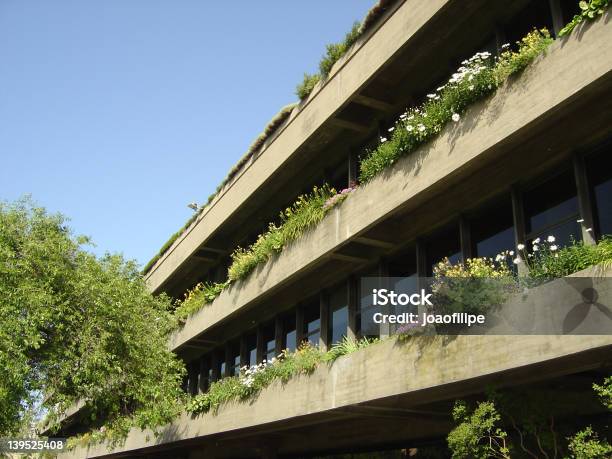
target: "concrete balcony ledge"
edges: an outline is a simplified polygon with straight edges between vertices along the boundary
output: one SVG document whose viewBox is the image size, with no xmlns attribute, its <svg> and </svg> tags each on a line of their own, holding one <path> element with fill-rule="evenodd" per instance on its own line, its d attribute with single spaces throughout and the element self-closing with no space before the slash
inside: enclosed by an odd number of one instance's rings
<svg viewBox="0 0 612 459">
<path fill-rule="evenodd" d="M 442 400 L 450 400 L 479 392 L 488 384 L 508 385 L 526 383 L 598 367 L 612 351 L 612 336 L 438 336 L 413 338 L 405 342 L 389 339 L 338 359 L 331 365 L 322 364 L 310 375 L 297 377 L 284 384 L 274 383 L 249 402 L 233 402 L 222 406 L 217 414 L 209 413 L 194 417 L 184 414 L 155 437 L 152 432 L 132 429 L 124 445 L 114 450 L 108 450 L 104 444 L 85 448 L 81 447 L 60 456 L 68 458 L 89 458 L 107 456 L 121 456 L 149 449 L 180 447 L 182 442 L 198 443 L 200 447 L 224 437 L 230 439 L 234 435 L 243 440 L 249 429 L 265 426 L 268 432 L 286 425 L 281 423 L 298 420 L 302 426 L 333 419 L 336 414 L 351 413 L 351 407 L 358 405 L 362 407 L 376 401 L 379 407 L 386 401 L 395 405 L 400 404 L 405 410 Z"/>
<path fill-rule="evenodd" d="M 185 233 L 174 242 L 170 248 L 155 264 L 145 278 L 152 291 L 157 291 L 168 278 L 243 204 L 244 198 L 258 191 L 271 176 L 307 142 L 309 138 L 345 104 L 395 53 L 409 42 L 422 27 L 444 8 L 452 0 L 407 1 L 400 3 L 369 32 L 348 55 L 334 65 L 332 72 L 324 84 L 319 85 L 302 105 L 294 112 L 278 134 L 273 136 L 259 155 L 258 160 L 251 163 L 211 204 L 197 222 L 191 225 Z"/>
<path fill-rule="evenodd" d="M 171 349 L 177 349 L 220 322 L 228 319 L 237 312 L 299 277 L 351 240 L 411 203 L 423 201 L 429 189 L 442 186 L 449 178 L 494 161 L 499 146 L 511 142 L 518 145 L 532 134 L 531 128 L 539 125 L 571 103 L 595 90 L 611 85 L 612 56 L 608 45 L 612 40 L 612 28 L 607 24 L 609 16 L 605 15 L 601 19 L 552 44 L 545 55 L 533 62 L 518 78 L 514 78 L 488 99 L 470 108 L 459 123 L 447 126 L 437 138 L 401 160 L 396 165 L 350 195 L 348 199 L 330 213 L 320 224 L 278 255 L 257 269 L 245 280 L 237 283 L 225 291 L 212 303 L 189 317 L 185 325 L 170 338 Z"/>
</svg>

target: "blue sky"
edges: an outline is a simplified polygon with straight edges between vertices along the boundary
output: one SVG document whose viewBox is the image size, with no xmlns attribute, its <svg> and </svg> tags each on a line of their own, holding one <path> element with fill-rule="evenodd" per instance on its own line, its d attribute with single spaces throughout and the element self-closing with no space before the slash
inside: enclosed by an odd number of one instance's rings
<svg viewBox="0 0 612 459">
<path fill-rule="evenodd" d="M 12 201 L 29 192 L 37 203 L 69 216 L 75 233 L 91 236 L 96 244 L 95 253 L 120 252 L 144 265 L 172 233 L 179 229 L 190 215 L 189 201 L 203 202 L 280 107 L 297 99 L 293 90 L 305 71 L 314 72 L 327 43 L 340 40 L 355 20 L 362 19 L 375 0 L 248 1 L 222 2 L 199 0 L 0 0 L 0 200 Z"/>
</svg>

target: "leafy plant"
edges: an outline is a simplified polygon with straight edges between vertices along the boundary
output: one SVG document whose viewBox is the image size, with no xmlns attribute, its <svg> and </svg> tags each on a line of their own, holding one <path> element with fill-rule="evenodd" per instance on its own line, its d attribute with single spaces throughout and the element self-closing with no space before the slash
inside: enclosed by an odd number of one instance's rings
<svg viewBox="0 0 612 459">
<path fill-rule="evenodd" d="M 459 424 L 447 435 L 448 445 L 454 459 L 486 459 L 493 458 L 510 459 L 510 450 L 507 444 L 508 433 L 501 428 L 501 417 L 492 401 L 479 402 L 475 409 L 471 409 L 464 401 L 456 401 L 452 414 L 454 421 Z"/>
<path fill-rule="evenodd" d="M 312 74 L 304 73 L 303 81 L 297 85 L 296 90 L 296 95 L 302 100 L 306 99 L 310 94 L 316 85 L 321 79 L 320 74 Z"/>
<path fill-rule="evenodd" d="M 473 314 L 480 314 L 502 304 L 507 298 L 511 292 L 516 291 L 517 283 L 514 274 L 509 268 L 506 257 L 513 256 L 508 252 L 504 252 L 494 260 L 490 258 L 471 258 L 453 265 L 446 257 L 434 267 L 434 281 L 432 287 L 436 309 L 435 313 L 448 313 L 465 312 Z"/>
<path fill-rule="evenodd" d="M 175 310 L 174 315 L 179 321 L 183 321 L 190 315 L 200 309 L 204 305 L 212 303 L 214 300 L 229 284 L 228 282 L 220 283 L 204 283 L 200 282 L 185 294 L 185 298 L 180 302 Z"/>
<path fill-rule="evenodd" d="M 563 28 L 559 31 L 559 36 L 564 36 L 570 33 L 582 22 L 586 20 L 593 20 L 597 17 L 603 15 L 605 9 L 609 6 L 610 0 L 590 0 L 588 1 L 580 1 L 578 4 L 581 12 L 573 17 L 571 21 Z"/>
<path fill-rule="evenodd" d="M 573 240 L 571 245 L 560 248 L 556 243 L 554 236 L 549 236 L 545 239 L 537 238 L 532 241 L 531 248 L 528 252 L 525 247 L 521 246 L 522 258 L 528 264 L 530 277 L 537 280 L 543 280 L 563 277 L 586 268 L 612 261 L 612 237 L 608 236 L 604 237 L 595 245 L 590 245 Z"/>
<path fill-rule="evenodd" d="M 571 451 L 571 457 L 575 459 L 609 459 L 612 455 L 612 446 L 605 440 L 600 439 L 597 432 L 593 431 L 592 427 L 588 426 L 569 439 L 568 449 Z"/>
<path fill-rule="evenodd" d="M 551 43 L 552 39 L 546 29 L 534 30 L 518 42 L 518 51 L 505 50 L 496 61 L 489 52 L 481 52 L 464 61 L 447 83 L 440 87 L 433 93 L 427 95 L 428 100 L 418 107 L 413 107 L 404 112 L 389 130 L 389 138 L 381 137 L 378 146 L 367 152 L 360 165 L 360 182 L 367 182 L 388 167 L 395 163 L 400 157 L 408 154 L 440 133 L 443 127 L 450 121 L 458 122 L 462 114 L 470 104 L 489 95 L 505 81 L 509 75 L 522 69 Z"/>
<path fill-rule="evenodd" d="M 232 254 L 232 263 L 228 270 L 228 277 L 230 281 L 234 281 L 245 278 L 257 265 L 266 261 L 275 253 L 280 252 L 285 246 L 299 237 L 307 230 L 321 221 L 331 207 L 325 205 L 329 199 L 336 195 L 336 191 L 327 185 L 321 187 L 315 187 L 310 194 L 299 196 L 295 203 L 279 214 L 280 225 L 269 223 L 268 231 L 259 236 L 257 240 L 248 249 L 238 248 Z"/>
<path fill-rule="evenodd" d="M 346 355 L 366 347 L 379 341 L 378 339 L 370 339 L 366 337 L 359 339 L 352 338 L 348 337 L 344 337 L 340 342 L 333 344 L 330 350 L 326 353 L 325 358 L 326 361 L 332 361 L 336 360 L 340 356 Z"/>
<path fill-rule="evenodd" d="M 184 365 L 167 347 L 168 336 L 173 326 L 169 300 L 165 295 L 155 296 L 150 294 L 134 263 L 114 254 L 98 258 L 84 249 L 89 239 L 73 236 L 63 215 L 51 215 L 27 199 L 12 204 L 0 203 L 0 367 L 3 371 L 0 381 L 0 436 L 17 432 L 27 417 L 27 409 L 38 406 L 48 413 L 48 424 L 55 428 L 58 416 L 79 400 L 85 400 L 85 410 L 95 425 L 103 417 L 107 423 L 106 432 L 121 438 L 131 426 L 155 428 L 168 422 L 180 411 L 182 395 L 180 384 L 184 374 Z M 45 394 L 41 401 L 36 394 Z"/>
<path fill-rule="evenodd" d="M 350 31 L 349 31 L 341 42 L 326 45 L 326 53 L 322 58 L 319 64 L 319 69 L 321 78 L 324 79 L 328 76 L 333 66 L 351 47 L 357 40 L 361 34 L 361 29 L 360 24 L 357 20 L 353 25 Z"/>
</svg>

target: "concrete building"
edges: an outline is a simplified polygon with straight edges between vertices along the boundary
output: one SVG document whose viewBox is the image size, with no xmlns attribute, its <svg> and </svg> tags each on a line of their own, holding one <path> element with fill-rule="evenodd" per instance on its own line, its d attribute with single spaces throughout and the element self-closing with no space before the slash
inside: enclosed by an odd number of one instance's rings
<svg viewBox="0 0 612 459">
<path fill-rule="evenodd" d="M 562 244 L 573 238 L 590 243 L 612 231 L 612 63 L 610 13 L 553 43 L 546 53 L 489 97 L 471 106 L 459 122 L 444 128 L 441 134 L 356 191 L 312 230 L 189 318 L 172 337 L 170 346 L 186 362 L 189 373 L 184 389 L 193 394 L 206 391 L 214 380 L 236 374 L 239 368 L 271 357 L 306 340 L 325 349 L 345 336 L 361 337 L 360 278 L 368 275 L 429 276 L 433 265 L 445 256 L 457 260 L 477 256 L 490 256 L 542 235 L 555 234 Z M 391 339 L 345 357 L 308 375 L 266 388 L 253 401 L 226 405 L 217 413 L 181 417 L 158 437 L 134 431 L 123 445 L 112 451 L 100 446 L 72 451 L 72 457 L 220 458 L 263 457 L 322 457 L 342 453 L 364 453 L 364 457 L 403 457 L 429 445 L 443 444 L 453 422 L 449 415 L 454 399 L 479 397 L 489 385 L 574 397 L 565 414 L 570 417 L 578 413 L 590 422 L 606 416 L 604 410 L 585 402 L 592 381 L 611 372 L 612 339 L 611 335 L 537 336 L 499 336 L 440 337 L 403 344 Z M 447 78 L 461 61 L 484 49 L 496 53 L 503 43 L 516 41 L 534 27 L 546 27 L 556 34 L 575 12 L 576 0 L 516 0 L 505 2 L 478 0 L 390 1 L 376 22 L 301 103 L 146 274 L 150 290 L 179 298 L 199 281 L 224 281 L 234 248 L 250 244 L 299 195 L 327 182 L 341 190 L 357 179 L 360 154 L 381 136 L 407 106 L 415 105 Z M 66 422 L 64 433 L 79 432 L 77 409 Z"/>
</svg>

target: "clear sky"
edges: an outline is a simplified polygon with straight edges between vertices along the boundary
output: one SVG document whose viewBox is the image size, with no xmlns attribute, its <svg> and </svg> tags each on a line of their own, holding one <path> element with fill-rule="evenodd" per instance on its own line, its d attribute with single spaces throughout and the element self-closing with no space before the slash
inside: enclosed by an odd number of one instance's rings
<svg viewBox="0 0 612 459">
<path fill-rule="evenodd" d="M 0 0 L 0 200 L 12 201 L 29 192 L 37 203 L 68 216 L 76 233 L 91 236 L 96 244 L 95 253 L 120 252 L 144 265 L 167 239 L 185 223 L 192 211 L 185 206 L 191 201 L 204 202 L 280 107 L 297 99 L 293 91 L 305 72 L 315 72 L 326 43 L 340 40 L 356 20 L 361 20 L 375 0 L 310 0 L 306 2 L 274 0 L 222 2 L 207 0 Z"/>
</svg>

